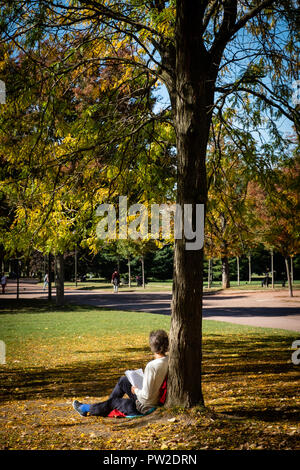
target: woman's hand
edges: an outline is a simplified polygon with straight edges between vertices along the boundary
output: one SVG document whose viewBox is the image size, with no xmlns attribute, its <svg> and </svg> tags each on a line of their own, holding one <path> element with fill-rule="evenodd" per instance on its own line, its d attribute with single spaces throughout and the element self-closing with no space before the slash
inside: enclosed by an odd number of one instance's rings
<svg viewBox="0 0 300 470">
<path fill-rule="evenodd" d="M 133 386 L 131 387 L 131 391 L 134 395 L 135 394 L 135 390 L 138 388 Z"/>
</svg>

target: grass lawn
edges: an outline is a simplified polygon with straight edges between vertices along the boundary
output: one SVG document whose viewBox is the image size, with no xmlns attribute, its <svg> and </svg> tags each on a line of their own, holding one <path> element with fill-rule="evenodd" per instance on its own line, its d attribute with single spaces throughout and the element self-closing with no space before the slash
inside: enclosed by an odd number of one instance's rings
<svg viewBox="0 0 300 470">
<path fill-rule="evenodd" d="M 0 309 L 0 339 L 7 343 L 6 365 L 0 365 L 1 388 L 0 433 L 0 449 L 228 449 L 296 449 L 299 441 L 299 367 L 291 362 L 291 343 L 300 336 L 296 333 L 282 330 L 255 328 L 208 320 L 203 321 L 203 389 L 206 411 L 196 408 L 189 410 L 160 408 L 148 416 L 133 420 L 90 417 L 85 419 L 72 410 L 73 398 L 88 402 L 96 402 L 107 397 L 119 376 L 128 368 L 143 367 L 151 358 L 148 346 L 148 334 L 151 329 L 163 328 L 169 331 L 170 317 L 146 313 L 113 311 L 81 306 L 70 306 L 60 309 L 43 301 L 23 301 L 17 304 L 10 302 Z"/>
</svg>

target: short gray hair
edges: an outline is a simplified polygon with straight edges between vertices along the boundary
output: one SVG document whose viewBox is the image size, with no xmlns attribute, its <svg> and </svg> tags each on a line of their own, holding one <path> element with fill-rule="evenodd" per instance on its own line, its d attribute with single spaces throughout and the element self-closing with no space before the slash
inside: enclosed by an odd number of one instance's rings
<svg viewBox="0 0 300 470">
<path fill-rule="evenodd" d="M 149 338 L 149 342 L 151 350 L 154 353 L 164 354 L 168 351 L 169 347 L 169 343 L 168 334 L 163 330 L 155 330 L 150 333 Z"/>
</svg>

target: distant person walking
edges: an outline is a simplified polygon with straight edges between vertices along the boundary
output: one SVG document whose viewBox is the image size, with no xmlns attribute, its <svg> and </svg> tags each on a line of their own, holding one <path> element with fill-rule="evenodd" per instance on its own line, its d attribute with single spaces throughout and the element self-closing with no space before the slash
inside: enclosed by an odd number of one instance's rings
<svg viewBox="0 0 300 470">
<path fill-rule="evenodd" d="M 1 280 L 2 294 L 5 294 L 5 290 L 7 282 L 7 276 L 6 278 L 5 273 L 2 273 Z"/>
<path fill-rule="evenodd" d="M 43 290 L 45 290 L 49 283 L 49 278 L 47 272 L 44 277 L 44 281 Z"/>
<path fill-rule="evenodd" d="M 111 281 L 114 287 L 114 292 L 118 292 L 118 287 L 120 283 L 120 276 L 118 270 L 115 270 L 112 275 L 112 279 Z"/>
<path fill-rule="evenodd" d="M 267 270 L 265 274 L 265 276 L 262 282 L 262 287 L 266 286 L 267 288 L 269 285 L 270 280 L 269 275 L 269 271 Z"/>
</svg>

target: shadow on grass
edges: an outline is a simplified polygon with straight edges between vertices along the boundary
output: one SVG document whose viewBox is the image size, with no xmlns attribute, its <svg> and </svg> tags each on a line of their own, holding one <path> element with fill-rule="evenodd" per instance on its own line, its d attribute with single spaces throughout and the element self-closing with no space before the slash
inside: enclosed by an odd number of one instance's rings
<svg viewBox="0 0 300 470">
<path fill-rule="evenodd" d="M 98 285 L 84 286 L 76 286 L 78 287 L 71 285 L 73 286 L 65 286 L 67 290 L 68 289 L 73 289 L 73 288 L 80 291 L 87 290 L 87 291 L 98 290 L 113 290 L 113 286 L 111 285 L 102 285 L 96 286 Z"/>
<path fill-rule="evenodd" d="M 240 374 L 244 375 L 267 374 L 277 375 L 284 374 L 295 370 L 296 366 L 291 361 L 291 346 L 293 338 L 297 338 L 298 334 L 288 336 L 282 335 L 260 335 L 252 333 L 240 338 L 241 340 L 232 340 L 231 336 L 222 335 L 211 337 L 204 337 L 203 344 L 203 354 L 204 364 L 203 368 L 204 376 L 218 375 L 222 374 L 224 378 L 227 376 L 232 377 Z"/>
<path fill-rule="evenodd" d="M 134 348 L 134 347 L 125 348 L 122 350 L 126 353 L 130 353 L 128 354 L 135 352 L 142 352 L 149 353 L 149 346 L 145 347 Z"/>
<path fill-rule="evenodd" d="M 231 411 L 224 411 L 225 415 L 243 419 L 254 419 L 266 422 L 276 422 L 295 421 L 299 420 L 299 404 L 296 399 L 299 387 L 299 377 L 298 368 L 291 361 L 291 338 L 283 335 L 255 335 L 251 334 L 239 340 L 230 340 L 230 337 L 222 336 L 215 338 L 205 338 L 203 346 L 203 383 L 211 400 L 217 399 L 219 404 L 223 407 L 230 407 Z M 220 397 L 224 397 L 224 406 Z M 274 407 L 274 398 L 277 402 Z"/>
<path fill-rule="evenodd" d="M 291 315 L 299 316 L 299 307 L 292 307 L 288 306 L 284 307 L 245 307 L 214 307 L 208 308 L 204 307 L 203 312 L 204 319 L 208 319 L 212 316 L 225 317 L 237 317 L 235 316 L 244 317 L 272 317 L 293 316 Z M 227 300 L 229 298 L 223 297 Z M 222 300 L 220 297 L 218 300 Z M 238 297 L 241 298 L 241 296 Z"/>
<path fill-rule="evenodd" d="M 89 311 L 94 310 L 98 310 L 101 308 L 91 305 L 77 305 L 69 303 L 62 306 L 56 305 L 55 300 L 50 301 L 43 299 L 1 299 L 0 311 L 0 315 L 6 314 L 31 313 L 59 312 L 57 311 L 66 312 L 71 312 L 87 310 Z M 103 307 L 101 310 L 105 310 Z"/>
<path fill-rule="evenodd" d="M 18 368 L 7 370 L 4 369 L 0 370 L 0 381 L 3 385 L 0 390 L 0 395 L 1 401 L 14 400 L 27 400 L 46 398 L 85 396 L 100 398 L 109 395 L 119 378 L 127 368 L 133 369 L 141 367 L 141 363 L 135 360 L 131 360 L 126 357 L 123 359 L 115 359 L 108 362 L 90 361 L 71 363 L 73 365 L 50 368 L 41 367 L 24 369 Z"/>
<path fill-rule="evenodd" d="M 290 423 L 299 422 L 299 408 L 297 413 L 295 411 L 296 403 L 294 407 L 285 407 L 284 410 L 279 410 L 274 407 L 269 407 L 265 410 L 254 407 L 250 410 L 245 410 L 245 408 L 236 408 L 232 411 L 226 412 L 226 416 L 232 416 L 233 418 L 237 416 L 244 419 L 253 419 L 266 422 L 274 422 L 287 421 Z"/>
<path fill-rule="evenodd" d="M 298 392 L 297 384 L 299 368 L 290 362 L 293 336 L 281 334 L 261 334 L 253 333 L 220 335 L 216 334 L 203 336 L 203 383 L 212 399 L 223 396 L 231 411 L 224 411 L 225 415 L 273 422 L 296 421 L 296 411 L 297 406 L 295 398 Z M 24 366 L 9 368 L 5 366 L 0 368 L 0 381 L 2 385 L 0 392 L 1 401 L 56 399 L 66 400 L 81 397 L 90 397 L 92 402 L 101 401 L 110 394 L 118 379 L 126 369 L 136 369 L 144 366 L 139 359 L 132 358 L 131 353 L 145 353 L 145 362 L 149 352 L 148 346 L 124 348 L 108 361 L 91 360 L 68 363 L 54 367 L 32 367 L 24 368 Z M 275 397 L 286 399 L 284 407 L 279 410 L 268 402 Z M 232 409 L 230 402 L 231 395 L 242 400 Z M 255 404 L 255 395 L 264 401 L 264 407 Z M 91 351 L 77 350 L 78 360 L 82 354 L 100 351 Z M 37 302 L 36 309 L 41 310 L 41 302 Z M 71 312 L 79 307 L 69 305 Z M 49 312 L 49 304 L 45 303 L 44 307 Z M 79 306 L 91 310 L 90 306 L 85 307 Z M 295 339 L 299 336 L 295 332 Z"/>
<path fill-rule="evenodd" d="M 254 345 L 250 340 L 236 341 L 224 336 L 217 338 L 205 338 L 204 345 L 203 383 L 211 387 L 220 387 L 231 392 L 235 392 L 236 383 L 241 382 L 245 385 L 238 384 L 238 388 L 243 387 L 239 392 L 243 397 L 247 396 L 245 404 L 225 413 L 240 416 L 244 418 L 254 418 L 266 421 L 281 421 L 294 419 L 295 411 L 287 406 L 297 393 L 295 382 L 295 366 L 287 361 L 291 354 L 289 338 L 282 336 L 271 335 L 259 338 Z M 1 401 L 46 399 L 61 398 L 64 402 L 66 398 L 83 397 L 91 397 L 91 402 L 100 401 L 110 394 L 118 379 L 126 369 L 133 369 L 143 367 L 140 360 L 131 358 L 129 353 L 142 352 L 148 353 L 148 347 L 130 347 L 122 349 L 120 357 L 114 357 L 110 361 L 102 362 L 97 360 L 83 361 L 50 368 L 40 367 L 17 368 L 7 369 L 3 367 L 0 371 L 0 380 L 3 385 L 0 391 Z M 283 396 L 290 401 L 285 406 L 284 412 L 276 410 L 268 406 L 268 398 L 274 396 Z M 256 407 L 254 402 L 249 408 L 249 403 L 258 386 L 257 392 L 266 402 L 266 411 Z M 279 389 L 284 381 L 284 390 Z M 86 351 L 77 350 L 79 355 Z M 277 377 L 279 384 L 276 390 Z"/>
</svg>

